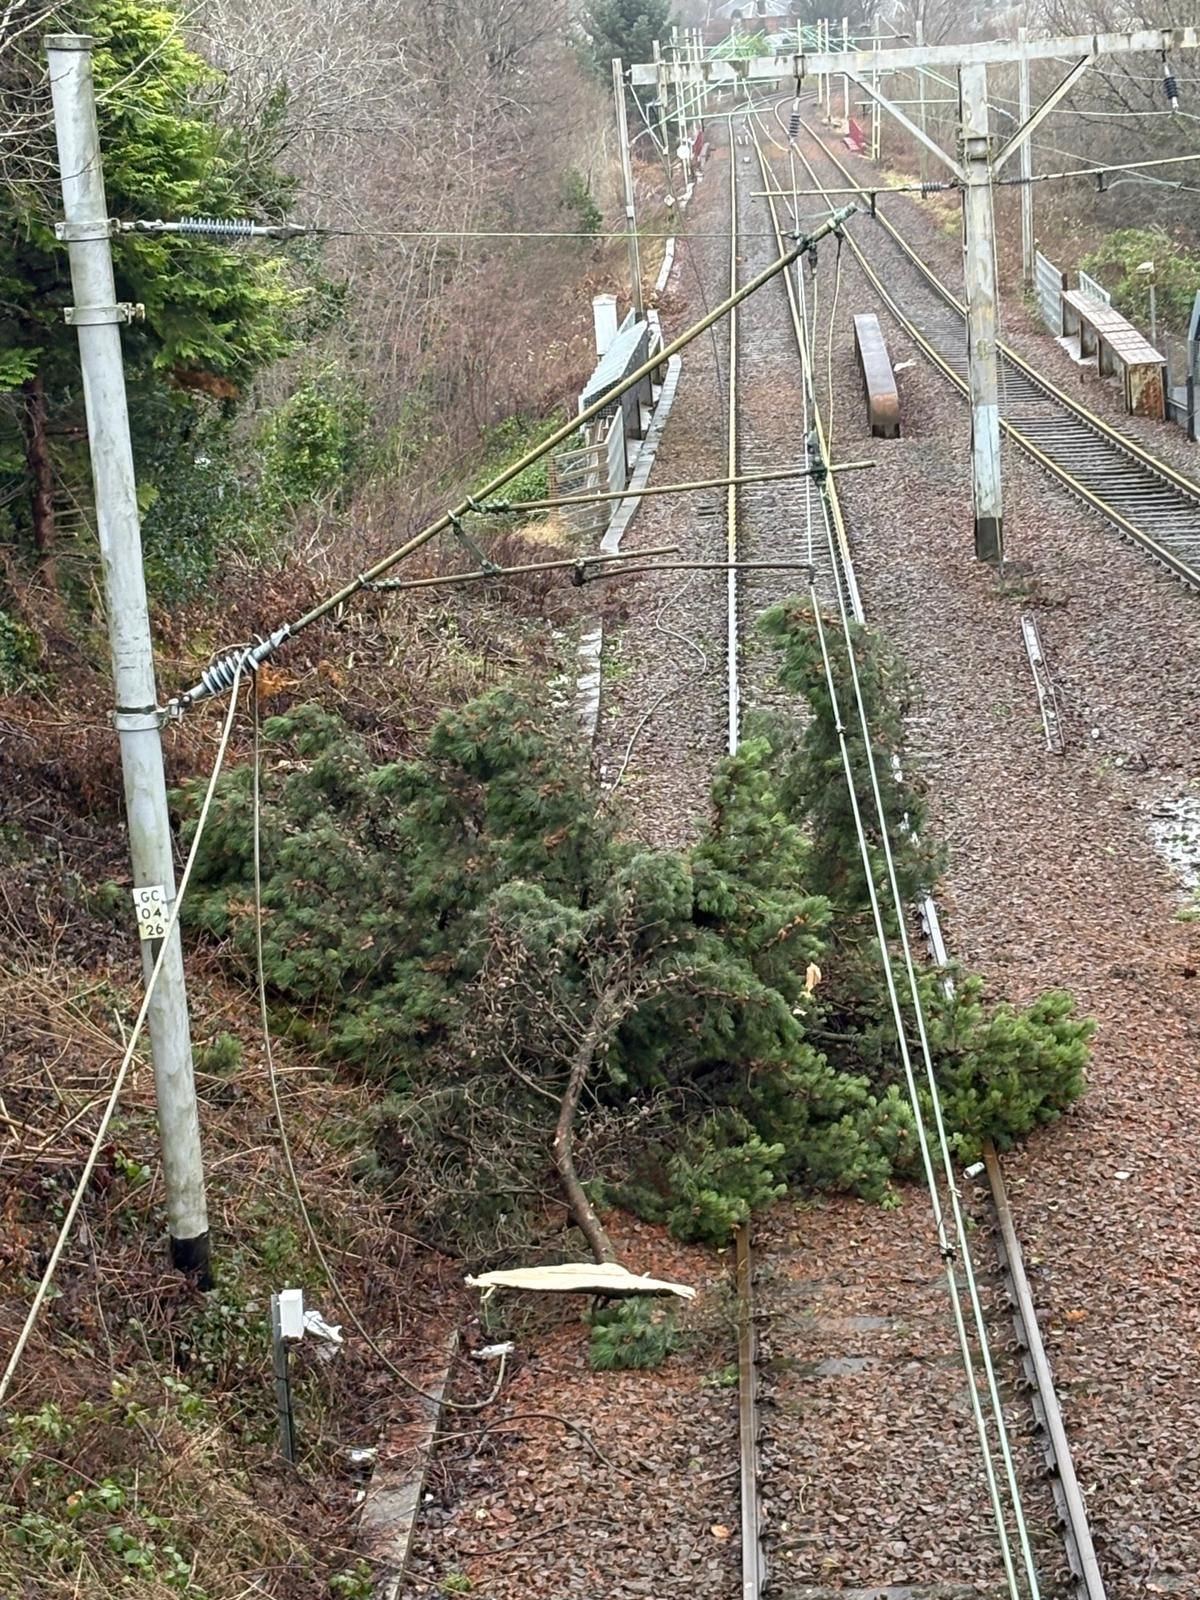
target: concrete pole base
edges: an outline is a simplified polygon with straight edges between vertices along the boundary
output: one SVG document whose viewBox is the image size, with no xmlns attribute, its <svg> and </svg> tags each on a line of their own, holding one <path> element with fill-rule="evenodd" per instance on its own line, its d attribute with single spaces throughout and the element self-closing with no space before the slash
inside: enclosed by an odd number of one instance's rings
<svg viewBox="0 0 1200 1600">
<path fill-rule="evenodd" d="M 170 1238 L 170 1256 L 172 1267 L 194 1279 L 198 1288 L 206 1291 L 214 1287 L 210 1251 L 210 1235 L 207 1231 L 200 1235 L 189 1239 Z"/>
<path fill-rule="evenodd" d="M 978 560 L 998 567 L 1003 562 L 1003 521 L 1001 517 L 977 515 L 975 519 L 975 553 Z"/>
</svg>

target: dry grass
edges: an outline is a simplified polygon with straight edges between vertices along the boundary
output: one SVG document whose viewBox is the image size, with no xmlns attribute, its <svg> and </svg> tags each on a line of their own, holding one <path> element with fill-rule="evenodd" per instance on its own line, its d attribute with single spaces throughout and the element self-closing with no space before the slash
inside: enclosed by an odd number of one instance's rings
<svg viewBox="0 0 1200 1600">
<path fill-rule="evenodd" d="M 404 1409 L 375 1359 L 350 1329 L 345 1350 L 327 1364 L 305 1347 L 294 1360 L 302 1460 L 294 1473 L 277 1459 L 266 1309 L 272 1289 L 299 1284 L 332 1321 L 344 1321 L 307 1248 L 280 1156 L 258 1030 L 247 1023 L 247 996 L 226 990 L 211 958 L 191 961 L 193 1019 L 198 1040 L 230 1032 L 243 1047 L 240 1063 L 214 1051 L 220 1069 L 197 1071 L 219 1284 L 204 1296 L 166 1268 L 150 1066 L 138 1062 L 48 1301 L 18 1374 L 0 1453 L 5 1528 L 0 1547 L 0 1591 L 6 1595 L 82 1596 L 195 1594 L 213 1597 L 327 1595 L 330 1575 L 353 1573 L 353 1484 L 345 1448 L 372 1442 L 385 1417 Z M 136 1000 L 135 975 L 125 960 L 98 969 L 70 959 L 88 917 L 32 935 L 3 905 L 20 903 L 17 875 L 10 866 L 0 877 L 0 943 L 9 971 L 3 985 L 0 1216 L 0 1349 L 11 1349 L 91 1138 Z M 353 1176 L 370 1149 L 372 1092 L 285 1048 L 280 1061 L 286 1115 L 314 1222 L 347 1297 L 382 1347 L 400 1362 L 429 1305 L 454 1291 L 448 1267 L 395 1229 L 387 1194 Z"/>
</svg>

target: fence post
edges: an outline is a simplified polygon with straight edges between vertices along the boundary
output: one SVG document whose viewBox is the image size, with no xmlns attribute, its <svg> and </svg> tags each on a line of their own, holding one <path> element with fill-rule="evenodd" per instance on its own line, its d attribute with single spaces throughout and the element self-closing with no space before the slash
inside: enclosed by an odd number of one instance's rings
<svg viewBox="0 0 1200 1600">
<path fill-rule="evenodd" d="M 1187 422 L 1187 432 L 1190 440 L 1197 441 L 1196 391 L 1200 378 L 1200 290 L 1195 296 L 1189 324 L 1188 339 L 1188 370 L 1186 384 Z"/>
</svg>

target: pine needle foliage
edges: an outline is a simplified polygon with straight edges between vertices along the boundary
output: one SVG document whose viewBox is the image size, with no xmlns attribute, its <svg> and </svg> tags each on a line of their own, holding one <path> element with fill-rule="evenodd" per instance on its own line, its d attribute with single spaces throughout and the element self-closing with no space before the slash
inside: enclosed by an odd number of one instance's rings
<svg viewBox="0 0 1200 1600">
<path fill-rule="evenodd" d="M 586 56 L 598 77 L 605 82 L 611 82 L 611 60 L 619 57 L 626 66 L 651 60 L 655 42 L 669 39 L 672 22 L 671 0 L 591 0 L 582 13 L 582 24 L 587 40 Z"/>
<path fill-rule="evenodd" d="M 708 832 L 690 851 L 647 850 L 630 841 L 612 807 L 604 807 L 570 729 L 557 727 L 532 697 L 502 689 L 442 716 L 418 759 L 379 760 L 360 736 L 318 706 L 302 706 L 267 723 L 262 817 L 265 967 L 277 1022 L 340 1065 L 390 1086 L 375 1129 L 371 1181 L 392 1184 L 412 1223 L 437 1244 L 483 1260 L 526 1246 L 558 1187 L 550 1140 L 573 1069 L 588 1065 L 573 1136 L 582 1180 L 690 1240 L 726 1241 L 732 1228 L 792 1186 L 882 1198 L 915 1168 L 918 1142 L 870 900 L 871 883 L 887 905 L 885 866 L 860 730 L 850 725 L 851 659 L 826 629 L 844 730 L 840 736 L 811 612 L 800 602 L 770 612 L 764 626 L 780 650 L 782 681 L 808 702 L 806 719 L 765 721 L 717 771 Z M 1075 1016 L 1070 995 L 1050 991 L 1024 1010 L 986 1005 L 978 978 L 920 969 L 919 988 L 946 1121 L 959 1159 L 973 1159 L 987 1136 L 1003 1147 L 1061 1113 L 1082 1090 L 1091 1025 Z M 870 634 L 855 633 L 853 665 L 879 739 L 874 750 L 897 872 L 908 897 L 932 885 L 936 868 L 920 794 L 903 768 L 902 678 L 894 660 Z M 236 770 L 222 780 L 198 858 L 187 916 L 252 976 L 254 937 L 250 883 L 250 773 Z M 865 867 L 841 769 L 843 736 L 868 835 Z M 905 1037 L 924 1084 L 911 999 L 900 976 Z M 888 954 L 896 961 L 894 916 L 886 922 Z"/>
<path fill-rule="evenodd" d="M 678 1345 L 679 1340 L 671 1313 L 656 1314 L 647 1299 L 635 1297 L 598 1306 L 590 1316 L 589 1364 L 593 1370 L 602 1371 L 654 1368 L 662 1364 Z"/>
<path fill-rule="evenodd" d="M 295 348 L 313 327 L 313 291 L 285 257 L 203 238 L 126 232 L 112 240 L 117 300 L 144 306 L 144 317 L 121 333 L 149 577 L 156 593 L 177 594 L 207 577 L 220 540 L 243 536 L 252 508 L 228 465 L 232 419 L 256 374 Z M 61 203 L 53 178 L 57 165 L 40 28 L 29 21 L 13 30 L 14 47 L 0 75 L 0 108 L 15 117 L 35 109 L 31 131 L 0 172 L 0 454 L 0 537 L 22 555 L 64 557 L 60 581 L 81 604 L 91 604 L 91 554 L 73 548 L 75 534 L 57 533 L 51 502 L 86 508 L 91 495 L 76 333 L 62 313 L 73 300 L 66 253 L 53 234 Z M 72 29 L 96 37 L 93 65 L 101 152 L 109 213 L 124 220 L 173 219 L 185 214 L 280 216 L 289 208 L 296 185 L 218 118 L 222 79 L 188 46 L 183 12 L 144 0 L 82 0 L 69 9 Z M 267 121 L 282 108 L 263 109 Z"/>
</svg>

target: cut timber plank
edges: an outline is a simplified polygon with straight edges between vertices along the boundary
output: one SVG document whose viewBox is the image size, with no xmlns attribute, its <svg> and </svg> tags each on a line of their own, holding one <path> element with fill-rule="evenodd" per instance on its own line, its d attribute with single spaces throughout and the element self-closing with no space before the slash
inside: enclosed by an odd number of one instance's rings
<svg viewBox="0 0 1200 1600">
<path fill-rule="evenodd" d="M 872 436 L 884 438 L 897 438 L 900 434 L 900 406 L 894 373 L 877 315 L 871 313 L 855 315 L 853 319 L 856 356 L 863 381 Z"/>
</svg>

